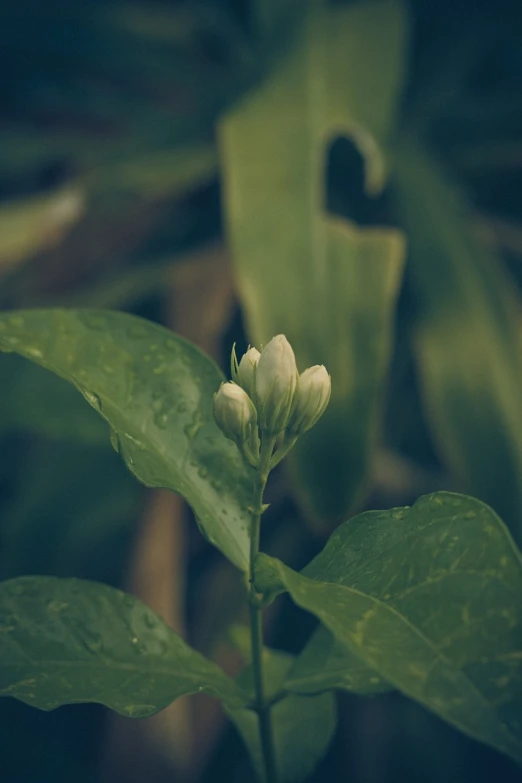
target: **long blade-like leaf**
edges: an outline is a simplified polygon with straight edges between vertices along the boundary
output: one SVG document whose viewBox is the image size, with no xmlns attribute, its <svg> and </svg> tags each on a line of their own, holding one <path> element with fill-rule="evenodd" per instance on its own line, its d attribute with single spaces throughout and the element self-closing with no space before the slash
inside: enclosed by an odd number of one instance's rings
<svg viewBox="0 0 522 783">
<path fill-rule="evenodd" d="M 492 505 L 511 527 L 519 543 L 522 539 L 522 368 L 521 309 L 513 288 L 500 262 L 472 233 L 468 206 L 462 194 L 418 142 L 407 138 L 397 155 L 395 193 L 402 222 L 407 231 L 410 251 L 410 272 L 417 303 L 414 342 L 428 421 L 441 457 L 460 479 L 466 490 Z"/>
<path fill-rule="evenodd" d="M 352 507 L 365 482 L 380 407 L 382 386 L 390 350 L 394 307 L 402 270 L 403 244 L 401 233 L 390 229 L 360 229 L 349 222 L 327 218 L 324 213 L 324 179 L 328 144 L 340 136 L 352 137 L 365 157 L 367 190 L 375 192 L 382 188 L 386 173 L 385 148 L 402 79 L 405 26 L 403 8 L 393 0 L 344 7 L 310 2 L 303 31 L 269 79 L 229 114 L 221 127 L 221 145 L 224 167 L 226 206 L 237 279 L 250 335 L 260 344 L 283 331 L 294 347 L 301 368 L 324 362 L 332 376 L 332 397 L 326 416 L 295 448 L 297 486 L 308 508 L 318 515 L 338 519 Z"/>
</svg>

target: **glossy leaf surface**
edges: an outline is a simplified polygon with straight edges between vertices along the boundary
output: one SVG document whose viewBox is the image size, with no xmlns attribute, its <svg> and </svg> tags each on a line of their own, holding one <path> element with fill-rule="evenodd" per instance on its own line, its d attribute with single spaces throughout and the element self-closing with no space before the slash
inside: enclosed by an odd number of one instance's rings
<svg viewBox="0 0 522 783">
<path fill-rule="evenodd" d="M 490 508 L 479 501 L 459 495 L 441 492 L 422 498 L 410 507 L 381 512 L 367 512 L 342 525 L 333 535 L 323 551 L 299 574 L 266 555 L 260 555 L 256 579 L 259 588 L 287 590 L 298 605 L 315 614 L 336 638 L 387 681 L 475 739 L 488 743 L 522 763 L 522 567 L 520 555 L 504 525 Z"/>
<path fill-rule="evenodd" d="M 324 693 L 316 696 L 290 695 L 277 702 L 272 709 L 272 716 L 275 747 L 278 770 L 282 783 L 304 781 L 311 773 L 326 751 L 335 731 L 337 720 L 335 698 L 333 693 Z M 261 778 L 263 767 L 259 740 L 258 719 L 256 713 L 251 710 L 241 709 L 228 709 L 227 711 L 248 747 L 254 764 Z M 269 699 L 275 695 L 283 686 L 285 678 L 293 663 L 293 657 L 284 653 L 265 649 L 263 662 L 265 674 L 266 692 Z M 253 685 L 251 668 L 246 668 L 239 676 L 237 681 L 244 688 L 249 690 L 253 699 Z"/>
<path fill-rule="evenodd" d="M 401 84 L 406 23 L 402 7 L 396 2 L 384 1 L 347 7 L 310 2 L 302 33 L 263 85 L 239 103 L 221 125 L 221 146 L 224 169 L 226 210 L 238 284 L 250 337 L 258 346 L 282 331 L 293 345 L 301 371 L 314 364 L 325 364 L 332 377 L 332 397 L 328 410 L 320 423 L 297 444 L 292 456 L 298 488 L 308 510 L 318 516 L 339 520 L 352 507 L 363 488 L 381 404 L 381 391 L 391 345 L 394 308 L 402 271 L 404 247 L 401 233 L 391 229 L 359 229 L 353 223 L 325 216 L 325 170 L 329 144 L 339 137 L 351 137 L 365 158 L 367 191 L 375 193 L 382 189 L 386 174 L 385 149 Z"/>
<path fill-rule="evenodd" d="M 74 384 L 111 426 L 113 443 L 134 475 L 146 485 L 170 489 L 183 495 L 193 508 L 204 535 L 241 569 L 247 569 L 249 534 L 247 513 L 243 510 L 249 502 L 251 479 L 234 445 L 223 436 L 212 418 L 212 396 L 223 379 L 216 365 L 194 346 L 161 326 L 124 313 L 92 310 L 32 310 L 0 314 L 0 350 L 14 351 L 51 370 Z"/>
<path fill-rule="evenodd" d="M 311 694 L 321 692 L 328 689 L 340 689 L 366 695 L 388 692 L 392 687 L 374 670 L 370 668 L 356 655 L 349 651 L 345 645 L 340 642 L 323 626 L 319 626 L 292 666 L 285 681 L 285 688 L 293 693 Z"/>
<path fill-rule="evenodd" d="M 205 692 L 232 704 L 241 704 L 243 698 L 240 688 L 216 665 L 191 648 L 154 613 L 135 597 L 105 585 L 82 580 L 50 577 L 23 577 L 0 583 L 0 695 L 11 696 L 41 709 L 50 710 L 64 704 L 80 702 L 97 702 L 130 717 L 146 717 L 159 711 L 183 694 Z"/>
</svg>

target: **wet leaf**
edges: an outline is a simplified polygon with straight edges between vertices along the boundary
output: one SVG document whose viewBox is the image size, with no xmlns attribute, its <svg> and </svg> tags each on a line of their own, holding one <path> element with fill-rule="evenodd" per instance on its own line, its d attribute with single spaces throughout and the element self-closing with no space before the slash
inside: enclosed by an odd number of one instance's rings
<svg viewBox="0 0 522 783">
<path fill-rule="evenodd" d="M 128 717 L 146 717 L 159 711 L 183 694 L 205 692 L 232 704 L 240 704 L 244 699 L 240 688 L 216 665 L 191 648 L 165 624 L 163 620 L 133 596 L 102 584 L 81 580 L 50 577 L 22 577 L 0 583 L 0 695 L 11 696 L 40 709 L 50 710 L 64 704 L 83 702 L 98 702 Z"/>
<path fill-rule="evenodd" d="M 338 641 L 324 626 L 320 626 L 296 659 L 285 680 L 285 688 L 293 693 L 310 694 L 317 693 L 330 689 L 340 689 L 366 695 L 381 693 L 393 689 L 376 671 L 370 668 L 356 655 L 349 651 L 345 645 Z"/>
<path fill-rule="evenodd" d="M 478 500 L 442 491 L 420 499 L 411 507 L 364 513 L 337 528 L 324 550 L 299 574 L 267 555 L 260 555 L 255 579 L 259 589 L 287 590 L 298 605 L 316 615 L 337 639 L 388 682 L 470 736 L 495 747 L 522 764 L 522 565 L 520 556 L 505 526 L 490 508 Z"/>
<path fill-rule="evenodd" d="M 250 501 L 251 479 L 234 445 L 223 436 L 213 419 L 212 397 L 223 378 L 215 364 L 194 346 L 163 327 L 124 313 L 94 310 L 57 310 L 11 311 L 0 316 L 0 349 L 18 353 L 72 382 L 111 426 L 111 441 L 135 476 L 146 485 L 170 489 L 184 496 L 193 508 L 204 535 L 239 568 L 247 569 L 249 542 L 248 518 L 245 509 Z"/>
</svg>

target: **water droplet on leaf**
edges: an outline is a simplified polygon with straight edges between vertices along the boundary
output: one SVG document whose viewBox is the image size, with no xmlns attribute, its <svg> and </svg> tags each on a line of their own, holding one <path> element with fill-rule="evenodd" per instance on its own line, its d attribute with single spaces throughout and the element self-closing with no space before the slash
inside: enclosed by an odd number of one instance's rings
<svg viewBox="0 0 522 783">
<path fill-rule="evenodd" d="M 160 429 L 166 429 L 168 422 L 168 415 L 162 412 L 159 412 L 154 415 L 153 420 L 156 426 Z"/>
<path fill-rule="evenodd" d="M 84 630 L 82 634 L 82 640 L 85 647 L 91 652 L 96 654 L 102 651 L 103 647 L 103 640 L 100 634 L 94 633 L 89 632 Z"/>
<path fill-rule="evenodd" d="M 123 708 L 125 712 L 129 717 L 139 718 L 142 717 L 147 717 L 158 710 L 154 705 L 130 705 Z"/>
<path fill-rule="evenodd" d="M 95 393 L 88 390 L 84 390 L 83 395 L 85 398 L 96 410 L 101 411 L 102 409 L 102 403 L 100 397 Z"/>
</svg>

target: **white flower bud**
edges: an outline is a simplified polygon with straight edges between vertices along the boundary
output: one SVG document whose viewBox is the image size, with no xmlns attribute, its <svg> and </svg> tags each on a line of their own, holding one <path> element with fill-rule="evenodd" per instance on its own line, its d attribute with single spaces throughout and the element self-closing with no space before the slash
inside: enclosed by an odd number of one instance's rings
<svg viewBox="0 0 522 783">
<path fill-rule="evenodd" d="M 254 393 L 255 372 L 261 354 L 256 348 L 252 347 L 244 354 L 239 364 L 237 371 L 237 377 L 236 382 L 252 397 Z"/>
<path fill-rule="evenodd" d="M 263 350 L 257 364 L 255 375 L 255 393 L 254 397 L 258 411 L 260 422 L 260 428 L 272 435 L 276 435 L 285 429 L 291 411 L 298 380 L 298 373 L 294 353 L 289 343 L 284 335 L 278 335 L 271 340 Z"/>
<path fill-rule="evenodd" d="M 331 378 L 323 365 L 316 365 L 305 370 L 299 377 L 299 383 L 294 406 L 288 428 L 289 433 L 299 436 L 314 426 L 327 407 L 331 392 Z"/>
<path fill-rule="evenodd" d="M 232 382 L 223 383 L 214 397 L 213 404 L 214 415 L 218 425 L 227 438 L 233 440 L 244 457 L 252 464 L 256 464 L 259 456 L 259 438 L 257 428 L 257 412 L 248 394 L 239 386 Z"/>
</svg>

